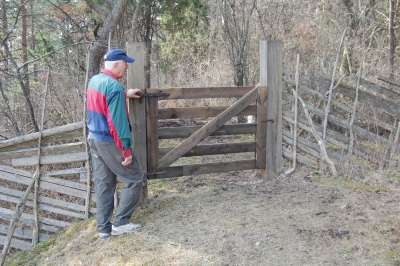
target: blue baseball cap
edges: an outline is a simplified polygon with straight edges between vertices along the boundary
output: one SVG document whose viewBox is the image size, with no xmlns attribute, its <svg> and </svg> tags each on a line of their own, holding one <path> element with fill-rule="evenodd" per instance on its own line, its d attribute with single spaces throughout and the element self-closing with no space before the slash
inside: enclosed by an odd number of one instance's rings
<svg viewBox="0 0 400 266">
<path fill-rule="evenodd" d="M 104 57 L 105 61 L 117 61 L 122 60 L 128 63 L 132 63 L 136 60 L 134 58 L 127 56 L 127 55 L 124 50 L 120 49 L 112 49 L 107 52 Z"/>
</svg>

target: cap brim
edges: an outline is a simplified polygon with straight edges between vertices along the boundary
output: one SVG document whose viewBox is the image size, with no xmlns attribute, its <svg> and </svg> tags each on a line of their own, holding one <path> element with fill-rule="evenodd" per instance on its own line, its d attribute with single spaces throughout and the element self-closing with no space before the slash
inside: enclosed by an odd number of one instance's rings
<svg viewBox="0 0 400 266">
<path fill-rule="evenodd" d="M 124 60 L 125 61 L 128 63 L 132 63 L 136 60 L 134 58 L 127 56 L 126 57 Z"/>
</svg>

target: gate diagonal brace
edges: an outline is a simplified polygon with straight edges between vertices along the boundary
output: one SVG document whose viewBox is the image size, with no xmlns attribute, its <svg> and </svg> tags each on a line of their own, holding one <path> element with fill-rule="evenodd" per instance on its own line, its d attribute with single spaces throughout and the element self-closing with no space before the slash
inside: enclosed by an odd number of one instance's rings
<svg viewBox="0 0 400 266">
<path fill-rule="evenodd" d="M 141 104 L 143 98 L 146 97 L 161 97 L 170 96 L 170 94 L 168 93 L 142 93 L 140 96 L 140 100 L 139 100 Z"/>
</svg>

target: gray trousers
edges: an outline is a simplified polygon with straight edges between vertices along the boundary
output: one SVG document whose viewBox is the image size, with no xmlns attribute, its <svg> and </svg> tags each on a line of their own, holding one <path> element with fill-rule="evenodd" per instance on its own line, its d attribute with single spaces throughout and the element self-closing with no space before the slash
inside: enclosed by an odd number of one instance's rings
<svg viewBox="0 0 400 266">
<path fill-rule="evenodd" d="M 92 170 L 95 185 L 96 203 L 97 211 L 96 215 L 98 232 L 107 233 L 111 233 L 111 220 L 114 208 L 114 194 L 117 183 L 117 178 L 123 182 L 124 184 L 120 194 L 120 201 L 114 217 L 113 226 L 119 226 L 128 224 L 133 212 L 139 203 L 142 189 L 143 174 L 136 158 L 132 152 L 132 163 L 126 167 L 121 164 L 124 159 L 120 151 L 115 143 L 98 141 L 99 140 L 89 139 Z"/>
</svg>

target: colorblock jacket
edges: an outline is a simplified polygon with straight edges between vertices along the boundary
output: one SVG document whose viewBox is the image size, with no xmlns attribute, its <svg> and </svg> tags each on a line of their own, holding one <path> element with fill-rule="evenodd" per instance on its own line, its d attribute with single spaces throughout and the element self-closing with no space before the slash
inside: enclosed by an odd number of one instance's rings
<svg viewBox="0 0 400 266">
<path fill-rule="evenodd" d="M 121 84 L 111 71 L 104 69 L 100 74 L 93 76 L 89 82 L 87 92 L 87 126 L 89 131 L 88 138 L 90 138 L 105 142 L 114 142 L 121 151 L 124 158 L 131 156 L 131 147 L 133 143 L 130 130 L 130 125 L 126 101 L 125 90 Z"/>
</svg>

